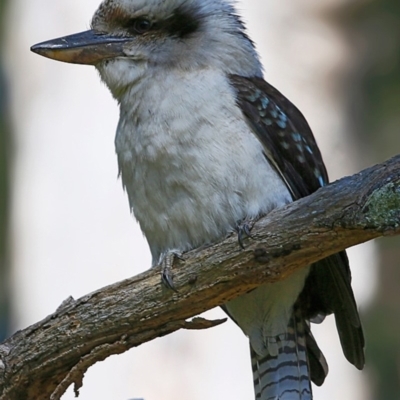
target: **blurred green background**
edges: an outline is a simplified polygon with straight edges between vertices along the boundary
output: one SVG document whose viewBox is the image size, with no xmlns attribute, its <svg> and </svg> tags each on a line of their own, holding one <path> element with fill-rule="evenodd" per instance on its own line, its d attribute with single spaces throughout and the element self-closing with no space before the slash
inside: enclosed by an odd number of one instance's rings
<svg viewBox="0 0 400 400">
<path fill-rule="evenodd" d="M 342 31 L 357 57 L 357 61 L 343 78 L 343 85 L 348 88 L 347 108 L 355 129 L 357 142 L 365 156 L 365 165 L 382 161 L 399 152 L 400 146 L 400 0 L 359 0 L 336 8 L 329 18 Z M 387 238 L 378 241 L 379 251 L 379 279 L 377 295 L 373 304 L 362 316 L 367 338 L 367 367 L 371 377 L 371 399 L 390 400 L 400 400 L 400 238 Z M 0 0 L 0 340 L 5 338 L 9 333 L 10 309 L 8 288 L 10 264 L 7 249 L 11 245 L 8 239 L 10 206 L 10 168 L 13 154 L 12 141 L 12 127 L 9 123 L 7 77 L 4 72 L 2 54 L 7 1 Z"/>
<path fill-rule="evenodd" d="M 349 79 L 350 87 L 354 87 L 353 93 L 349 93 L 349 112 L 354 114 L 354 121 L 358 135 L 357 140 L 361 147 L 367 151 L 366 157 L 376 162 L 382 161 L 400 152 L 400 0 L 381 0 L 367 1 L 355 1 L 351 6 L 343 7 L 335 18 L 353 45 L 354 51 L 359 53 L 358 63 Z M 367 347 L 366 351 L 367 365 L 372 377 L 371 386 L 372 392 L 371 399 L 388 400 L 400 400 L 400 237 L 382 239 L 377 241 L 379 252 L 379 279 L 377 295 L 373 304 L 362 317 L 367 340 Z"/>
</svg>

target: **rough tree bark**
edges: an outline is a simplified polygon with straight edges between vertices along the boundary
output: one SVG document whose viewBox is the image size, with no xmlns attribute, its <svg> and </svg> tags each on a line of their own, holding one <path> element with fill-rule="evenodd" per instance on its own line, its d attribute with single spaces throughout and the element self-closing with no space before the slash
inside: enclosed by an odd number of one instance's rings
<svg viewBox="0 0 400 400">
<path fill-rule="evenodd" d="M 59 399 L 70 384 L 74 382 L 76 392 L 81 385 L 85 371 L 96 362 L 182 328 L 191 329 L 207 328 L 224 321 L 207 321 L 197 318 L 190 321 L 186 319 L 223 303 L 263 283 L 283 279 L 295 270 L 348 247 L 382 236 L 400 234 L 400 155 L 384 163 L 367 169 L 353 176 L 344 178 L 319 190 L 314 194 L 272 212 L 257 222 L 252 231 L 252 237 L 245 240 L 245 250 L 239 248 L 235 234 L 214 245 L 187 253 L 184 260 L 177 260 L 173 268 L 176 291 L 168 290 L 161 284 L 159 267 L 101 289 L 77 300 L 69 298 L 51 315 L 36 324 L 16 333 L 0 345 L 0 400 L 28 399 Z"/>
</svg>

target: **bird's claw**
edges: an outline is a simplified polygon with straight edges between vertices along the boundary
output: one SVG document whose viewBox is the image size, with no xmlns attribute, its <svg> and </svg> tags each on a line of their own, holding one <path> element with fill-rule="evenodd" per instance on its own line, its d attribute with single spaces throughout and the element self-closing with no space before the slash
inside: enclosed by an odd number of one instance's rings
<svg viewBox="0 0 400 400">
<path fill-rule="evenodd" d="M 236 229 L 238 236 L 238 240 L 239 246 L 243 249 L 245 248 L 243 243 L 243 239 L 247 237 L 252 239 L 251 230 L 254 225 L 254 221 L 252 220 L 245 220 L 243 221 L 238 223 Z"/>
<path fill-rule="evenodd" d="M 168 251 L 162 258 L 160 263 L 161 265 L 161 280 L 165 287 L 174 291 L 177 292 L 177 290 L 174 285 L 172 271 L 171 271 L 175 257 L 181 260 L 184 260 L 181 253 L 177 251 Z"/>
</svg>

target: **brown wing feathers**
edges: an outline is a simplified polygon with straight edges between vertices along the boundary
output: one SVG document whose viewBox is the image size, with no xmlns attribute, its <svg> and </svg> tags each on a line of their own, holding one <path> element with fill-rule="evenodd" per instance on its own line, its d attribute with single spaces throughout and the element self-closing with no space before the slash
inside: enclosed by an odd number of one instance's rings
<svg viewBox="0 0 400 400">
<path fill-rule="evenodd" d="M 319 150 L 311 130 L 302 113 L 276 89 L 260 78 L 249 78 L 233 75 L 229 78 L 237 94 L 237 103 L 246 118 L 249 125 L 263 146 L 265 156 L 283 179 L 290 191 L 294 200 L 307 196 L 328 182 L 328 176 Z M 351 285 L 351 275 L 346 253 L 343 251 L 313 264 L 304 288 L 299 298 L 298 303 L 307 319 L 334 313 L 343 351 L 347 359 L 360 370 L 364 364 L 364 338 Z M 323 361 L 318 362 L 318 347 L 310 334 L 308 341 L 308 349 L 312 379 L 317 384 L 321 385 L 327 372 Z"/>
</svg>

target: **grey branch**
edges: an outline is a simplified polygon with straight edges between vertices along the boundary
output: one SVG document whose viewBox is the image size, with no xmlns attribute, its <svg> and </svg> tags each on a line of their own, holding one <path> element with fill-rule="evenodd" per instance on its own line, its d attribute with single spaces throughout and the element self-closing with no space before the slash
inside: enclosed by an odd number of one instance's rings
<svg viewBox="0 0 400 400">
<path fill-rule="evenodd" d="M 244 240 L 245 250 L 239 247 L 236 233 L 218 243 L 185 254 L 185 260 L 177 260 L 173 267 L 173 277 L 177 293 L 161 285 L 160 268 L 154 268 L 134 277 L 111 285 L 76 300 L 69 298 L 51 315 L 36 324 L 16 333 L 0 345 L 0 400 L 27 399 L 59 399 L 72 382 L 78 391 L 85 371 L 96 362 L 182 328 L 187 329 L 207 328 L 222 322 L 199 319 L 186 320 L 221 304 L 263 283 L 283 279 L 295 270 L 348 247 L 382 236 L 400 234 L 400 155 L 386 162 L 367 169 L 353 176 L 344 178 L 319 190 L 314 194 L 272 212 L 255 224 L 251 237 Z"/>
</svg>

